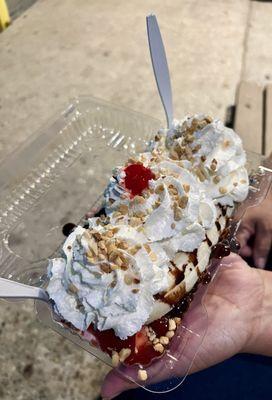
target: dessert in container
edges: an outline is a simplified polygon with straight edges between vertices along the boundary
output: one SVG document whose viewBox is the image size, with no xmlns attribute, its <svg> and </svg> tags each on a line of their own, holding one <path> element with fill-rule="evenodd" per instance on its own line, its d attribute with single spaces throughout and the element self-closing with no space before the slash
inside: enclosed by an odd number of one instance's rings
<svg viewBox="0 0 272 400">
<path fill-rule="evenodd" d="M 83 97 L 75 100 L 56 118 L 52 120 L 2 163 L 0 173 L 0 204 L 1 262 L 0 271 L 1 277 L 36 286 L 46 287 L 48 260 L 59 256 L 64 240 L 62 229 L 67 222 L 84 225 L 86 212 L 93 216 L 102 205 L 102 195 L 112 173 L 112 167 L 125 163 L 128 157 L 145 151 L 149 142 L 162 126 L 161 122 L 148 116 L 92 98 Z M 147 380 L 142 380 L 138 373 L 139 365 L 127 366 L 121 363 L 116 369 L 122 375 L 153 392 L 166 392 L 180 385 L 187 374 L 207 329 L 207 316 L 203 302 L 208 286 L 203 282 L 189 299 L 190 306 L 177 329 L 176 334 L 167 351 L 144 368 L 147 373 Z M 238 206 L 229 229 L 229 233 L 208 267 L 210 279 L 214 278 L 218 270 L 224 263 L 222 256 L 225 250 L 237 251 L 235 232 L 246 209 L 260 203 L 266 196 L 271 184 L 272 176 L 271 168 L 260 155 L 247 153 L 248 169 L 250 176 L 250 190 L 247 199 Z M 98 348 L 69 328 L 64 326 L 52 310 L 49 304 L 35 301 L 39 320 L 112 367 L 112 359 Z M 168 371 L 169 381 L 159 383 L 162 366 Z M 173 377 L 173 371 L 177 364 L 182 377 Z"/>
</svg>

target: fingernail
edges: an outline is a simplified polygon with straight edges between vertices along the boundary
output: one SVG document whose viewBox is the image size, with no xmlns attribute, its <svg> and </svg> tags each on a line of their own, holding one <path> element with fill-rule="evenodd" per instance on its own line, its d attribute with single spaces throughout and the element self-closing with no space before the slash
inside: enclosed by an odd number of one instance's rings
<svg viewBox="0 0 272 400">
<path fill-rule="evenodd" d="M 264 268 L 266 263 L 266 259 L 264 258 L 259 258 L 257 261 L 257 267 L 262 269 Z"/>
</svg>

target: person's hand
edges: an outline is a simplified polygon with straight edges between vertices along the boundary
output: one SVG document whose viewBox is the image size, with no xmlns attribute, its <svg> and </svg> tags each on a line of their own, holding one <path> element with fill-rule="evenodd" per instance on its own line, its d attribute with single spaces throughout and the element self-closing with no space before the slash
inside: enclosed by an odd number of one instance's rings
<svg viewBox="0 0 272 400">
<path fill-rule="evenodd" d="M 244 257 L 253 257 L 254 263 L 258 268 L 263 268 L 265 267 L 272 243 L 272 193 L 270 193 L 268 197 L 258 206 L 250 208 L 247 211 L 241 222 L 237 237 L 241 246 L 240 255 Z M 251 241 L 254 242 L 252 246 L 248 245 Z"/>
<path fill-rule="evenodd" d="M 247 264 L 241 257 L 235 254 L 231 254 L 230 256 L 224 259 L 224 266 L 220 267 L 217 277 L 210 285 L 205 300 L 205 305 L 207 310 L 209 323 L 207 332 L 191 368 L 190 373 L 205 369 L 230 357 L 239 352 L 263 352 L 262 347 L 258 347 L 256 343 L 256 338 L 262 336 L 261 331 L 263 328 L 263 319 L 264 313 L 263 308 L 265 293 L 265 289 L 263 275 L 268 274 L 272 277 L 271 272 L 250 268 Z M 123 380 L 119 374 L 112 370 L 105 379 L 102 389 L 102 397 L 111 399 L 119 394 L 123 391 L 135 387 L 134 383 Z M 172 372 L 174 376 L 182 376 L 184 372 L 183 369 L 184 359 L 176 363 L 176 369 Z M 198 308 L 194 308 L 193 315 L 188 310 L 189 315 L 198 330 L 199 328 L 199 321 L 197 317 Z M 163 360 L 160 370 L 159 380 L 162 381 L 168 378 L 167 371 L 163 366 Z M 190 352 L 190 342 L 186 345 L 186 349 Z M 198 305 L 200 310 L 202 305 Z"/>
</svg>

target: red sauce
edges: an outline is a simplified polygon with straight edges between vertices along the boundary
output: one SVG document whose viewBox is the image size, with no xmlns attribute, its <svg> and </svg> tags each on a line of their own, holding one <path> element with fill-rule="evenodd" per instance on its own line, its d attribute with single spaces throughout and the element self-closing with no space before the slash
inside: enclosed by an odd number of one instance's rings
<svg viewBox="0 0 272 400">
<path fill-rule="evenodd" d="M 125 187 L 130 191 L 133 196 L 140 195 L 141 195 L 144 190 L 148 188 L 148 184 L 149 180 L 153 179 L 156 177 L 150 169 L 145 167 L 141 164 L 131 164 L 126 167 L 124 171 L 126 175 L 124 181 Z"/>
<path fill-rule="evenodd" d="M 119 352 L 123 348 L 127 348 L 131 349 L 131 353 L 129 357 L 125 360 L 125 364 L 130 365 L 137 364 L 146 365 L 150 363 L 152 359 L 153 359 L 161 355 L 155 351 L 152 344 L 148 338 L 146 330 L 144 328 L 140 331 L 134 335 L 125 340 L 121 340 L 121 339 L 117 337 L 112 329 L 105 331 L 99 331 L 95 330 L 91 325 L 87 330 L 95 336 L 99 346 L 101 350 L 107 353 L 111 356 L 112 354 L 112 350 Z"/>
</svg>

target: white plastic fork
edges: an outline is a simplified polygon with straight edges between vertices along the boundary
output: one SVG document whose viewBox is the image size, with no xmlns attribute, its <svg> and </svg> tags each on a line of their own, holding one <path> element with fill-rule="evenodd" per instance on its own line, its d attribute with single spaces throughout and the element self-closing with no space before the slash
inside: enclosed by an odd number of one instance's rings
<svg viewBox="0 0 272 400">
<path fill-rule="evenodd" d="M 45 302 L 49 302 L 49 297 L 44 289 L 32 286 L 27 285 L 13 281 L 4 278 L 0 278 L 0 298 L 13 300 L 34 299 L 40 300 Z"/>
<path fill-rule="evenodd" d="M 155 15 L 152 14 L 146 17 L 148 38 L 149 46 L 153 69 L 156 81 L 157 86 L 163 106 L 165 111 L 168 129 L 172 128 L 173 120 L 173 110 L 172 93 L 170 77 L 166 55 L 160 31 L 157 20 Z"/>
</svg>

